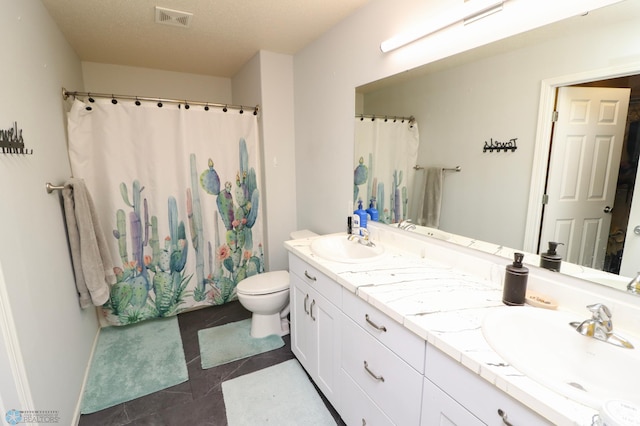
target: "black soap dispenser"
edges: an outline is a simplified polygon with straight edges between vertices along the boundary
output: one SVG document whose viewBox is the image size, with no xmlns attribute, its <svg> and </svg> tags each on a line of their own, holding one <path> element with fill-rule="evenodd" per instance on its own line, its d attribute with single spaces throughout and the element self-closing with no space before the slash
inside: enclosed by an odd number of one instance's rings
<svg viewBox="0 0 640 426">
<path fill-rule="evenodd" d="M 503 291 L 503 303 L 512 306 L 522 306 L 525 302 L 528 275 L 529 269 L 523 266 L 522 261 L 524 257 L 524 253 L 514 253 L 514 260 L 513 264 L 506 267 L 505 277 Z"/>
<path fill-rule="evenodd" d="M 556 250 L 558 245 L 563 243 L 551 242 L 548 243 L 549 247 L 547 252 L 540 255 L 540 262 L 539 266 L 556 272 L 560 272 L 562 257 L 557 254 Z"/>
</svg>

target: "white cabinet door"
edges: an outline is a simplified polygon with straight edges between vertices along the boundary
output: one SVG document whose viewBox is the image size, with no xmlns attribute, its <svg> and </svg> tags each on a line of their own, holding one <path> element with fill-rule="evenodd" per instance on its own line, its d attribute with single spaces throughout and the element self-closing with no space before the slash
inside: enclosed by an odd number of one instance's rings
<svg viewBox="0 0 640 426">
<path fill-rule="evenodd" d="M 485 426 L 485 424 L 445 393 L 429 380 L 425 378 L 423 386 L 423 398 L 422 407 L 421 426 Z"/>
<path fill-rule="evenodd" d="M 311 358 L 314 354 L 311 346 L 313 342 L 312 323 L 308 314 L 309 310 L 310 298 L 308 286 L 295 274 L 290 274 L 290 301 L 291 323 L 290 331 L 292 351 L 302 365 L 307 371 L 311 371 Z"/>
<path fill-rule="evenodd" d="M 326 290 L 332 295 L 335 290 L 334 286 L 339 289 L 338 284 L 334 282 L 325 282 L 327 278 L 311 267 L 301 264 L 297 261 L 296 268 L 291 268 L 290 281 L 291 328 L 291 344 L 293 352 L 321 391 L 337 411 L 340 411 L 339 379 L 341 343 L 340 332 L 340 319 L 342 315 L 341 310 L 322 295 L 319 290 Z M 314 289 L 312 285 L 318 286 L 318 290 Z M 298 271 L 298 266 L 305 267 Z"/>
<path fill-rule="evenodd" d="M 322 392 L 337 410 L 339 410 L 339 387 L 338 382 L 340 366 L 340 321 L 341 311 L 313 289 L 309 289 L 310 299 L 309 309 L 314 339 L 314 359 L 316 366 L 316 383 Z"/>
</svg>

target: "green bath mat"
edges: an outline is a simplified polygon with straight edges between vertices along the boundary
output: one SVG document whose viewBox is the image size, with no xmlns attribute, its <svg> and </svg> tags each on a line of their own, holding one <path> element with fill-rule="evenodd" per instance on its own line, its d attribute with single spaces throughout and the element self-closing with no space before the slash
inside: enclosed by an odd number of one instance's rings
<svg viewBox="0 0 640 426">
<path fill-rule="evenodd" d="M 248 319 L 231 323 L 198 331 L 198 336 L 201 358 L 202 369 L 206 369 L 265 352 L 267 352 L 284 346 L 284 341 L 280 336 L 274 335 L 267 336 L 263 338 L 254 338 L 250 336 L 251 320 Z"/>
<path fill-rule="evenodd" d="M 223 397 L 226 409 L 227 421 L 229 426 L 251 426 L 260 425 L 297 426 L 301 425 L 310 426 L 336 426 L 335 422 L 312 383 L 297 360 L 293 359 L 277 365 L 229 380 L 222 383 Z"/>
<path fill-rule="evenodd" d="M 128 326 L 103 328 L 100 332 L 83 397 L 81 408 L 81 414 L 89 414 L 178 384 L 188 380 L 187 367 L 177 317 L 149 320 Z"/>
</svg>

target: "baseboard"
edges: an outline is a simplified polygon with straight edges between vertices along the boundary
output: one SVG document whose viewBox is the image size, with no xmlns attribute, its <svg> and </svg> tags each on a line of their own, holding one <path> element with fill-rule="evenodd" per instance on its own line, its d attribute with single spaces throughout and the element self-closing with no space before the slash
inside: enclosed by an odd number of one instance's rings
<svg viewBox="0 0 640 426">
<path fill-rule="evenodd" d="M 80 409 L 81 411 L 82 400 L 89 375 L 90 369 L 95 353 L 100 333 L 102 328 L 98 328 L 92 346 L 88 362 L 86 366 L 81 388 L 79 394 L 74 412 L 72 425 L 78 426 L 81 414 Z"/>
</svg>

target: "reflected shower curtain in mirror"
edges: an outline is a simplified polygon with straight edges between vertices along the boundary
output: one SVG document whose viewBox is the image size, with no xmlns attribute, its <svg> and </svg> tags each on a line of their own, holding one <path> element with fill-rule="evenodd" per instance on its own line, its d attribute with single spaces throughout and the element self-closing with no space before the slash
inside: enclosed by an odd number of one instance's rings
<svg viewBox="0 0 640 426">
<path fill-rule="evenodd" d="M 263 230 L 260 211 L 262 202 L 259 186 L 260 169 L 257 119 L 254 115 L 203 107 L 180 108 L 175 104 L 158 107 L 155 103 L 113 102 L 109 99 L 97 99 L 88 106 L 76 98 L 68 117 L 69 153 L 73 175 L 84 180 L 93 197 L 104 233 L 110 241 L 110 250 L 116 266 L 117 283 L 111 287 L 109 301 L 100 308 L 107 323 L 115 325 L 134 323 L 150 318 L 170 316 L 196 306 L 221 304 L 236 298 L 235 285 L 245 277 L 263 272 Z"/>
<path fill-rule="evenodd" d="M 413 183 L 418 152 L 419 140 L 419 134 L 418 127 L 415 121 L 378 118 L 374 119 L 356 117 L 355 123 L 354 188 L 354 209 L 357 208 L 359 199 L 363 201 L 363 208 L 367 209 L 371 200 L 375 199 L 376 207 L 379 213 L 379 221 L 385 223 L 397 223 L 409 217 L 411 187 Z"/>
</svg>

